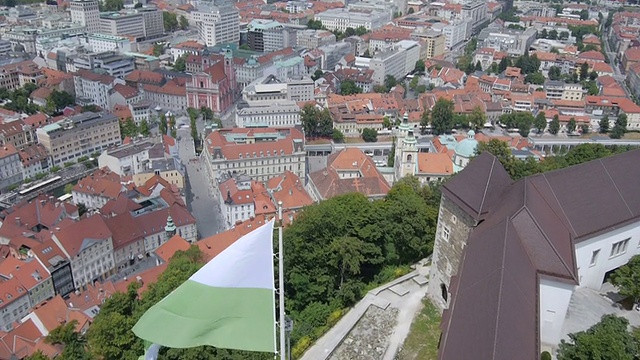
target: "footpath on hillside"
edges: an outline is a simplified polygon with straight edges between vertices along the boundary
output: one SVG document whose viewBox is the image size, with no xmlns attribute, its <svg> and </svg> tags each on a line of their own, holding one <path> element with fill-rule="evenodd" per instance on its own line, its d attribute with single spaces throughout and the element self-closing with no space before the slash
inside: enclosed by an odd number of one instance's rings
<svg viewBox="0 0 640 360">
<path fill-rule="evenodd" d="M 371 291 L 344 316 L 340 321 L 323 336 L 303 355 L 302 360 L 393 360 L 401 347 L 410 330 L 413 319 L 422 308 L 422 300 L 426 294 L 429 269 L 425 261 L 417 265 L 415 270 L 410 273 Z"/>
</svg>

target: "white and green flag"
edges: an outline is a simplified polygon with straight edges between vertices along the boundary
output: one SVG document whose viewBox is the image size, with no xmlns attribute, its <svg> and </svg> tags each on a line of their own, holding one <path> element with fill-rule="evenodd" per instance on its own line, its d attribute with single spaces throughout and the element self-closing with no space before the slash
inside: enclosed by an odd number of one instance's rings
<svg viewBox="0 0 640 360">
<path fill-rule="evenodd" d="M 242 237 L 220 253 L 170 294 L 148 310 L 134 326 L 133 331 L 138 337 L 152 343 L 172 348 L 185 348 L 207 345 L 222 348 L 276 353 L 275 287 L 274 282 L 273 251 L 273 220 Z"/>
</svg>

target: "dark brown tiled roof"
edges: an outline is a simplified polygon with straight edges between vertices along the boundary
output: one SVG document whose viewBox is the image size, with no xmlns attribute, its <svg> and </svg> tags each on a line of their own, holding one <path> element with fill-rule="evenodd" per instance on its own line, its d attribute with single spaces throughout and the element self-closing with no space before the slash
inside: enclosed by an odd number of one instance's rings
<svg viewBox="0 0 640 360">
<path fill-rule="evenodd" d="M 485 175 L 502 168 L 490 155 L 480 156 L 445 186 L 445 194 L 473 216 L 484 213 L 484 206 L 475 192 L 497 200 L 484 216 L 482 221 L 470 234 L 460 267 L 450 286 L 452 295 L 450 307 L 443 315 L 441 326 L 443 333 L 439 351 L 441 360 L 492 359 L 539 359 L 539 309 L 538 286 L 540 278 L 552 278 L 557 281 L 578 284 L 574 247 L 575 243 L 615 229 L 640 218 L 640 192 L 636 182 L 640 177 L 640 149 L 623 154 L 589 162 L 556 171 L 525 178 L 505 188 L 492 186 Z"/>
<path fill-rule="evenodd" d="M 453 177 L 443 185 L 443 192 L 454 202 L 478 221 L 480 220 L 497 201 L 502 189 L 506 188 L 512 181 L 508 174 L 496 158 L 487 152 L 480 155 L 464 169 L 464 176 L 460 175 Z"/>
</svg>

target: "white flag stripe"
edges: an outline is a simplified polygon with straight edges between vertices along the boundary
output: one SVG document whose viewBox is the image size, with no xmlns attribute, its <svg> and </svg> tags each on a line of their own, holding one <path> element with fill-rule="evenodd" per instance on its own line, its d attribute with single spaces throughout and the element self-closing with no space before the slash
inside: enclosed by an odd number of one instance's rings
<svg viewBox="0 0 640 360">
<path fill-rule="evenodd" d="M 272 220 L 239 239 L 218 255 L 192 276 L 190 280 L 206 285 L 214 287 L 243 288 L 253 288 L 274 289 L 274 283 L 273 272 L 267 272 L 262 269 L 273 268 L 273 231 L 274 221 Z"/>
</svg>

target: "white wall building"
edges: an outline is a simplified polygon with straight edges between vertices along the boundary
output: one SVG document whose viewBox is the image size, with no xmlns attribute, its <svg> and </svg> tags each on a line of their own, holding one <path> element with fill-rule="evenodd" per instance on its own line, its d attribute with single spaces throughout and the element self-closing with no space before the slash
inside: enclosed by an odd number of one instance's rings
<svg viewBox="0 0 640 360">
<path fill-rule="evenodd" d="M 273 102 L 253 102 L 244 106 L 238 106 L 236 112 L 236 126 L 240 128 L 249 127 L 293 127 L 300 124 L 300 108 L 295 101 L 288 101 L 284 100 Z"/>
<path fill-rule="evenodd" d="M 360 11 L 353 11 L 343 8 L 334 8 L 315 14 L 315 20 L 319 20 L 326 29 L 332 31 L 339 30 L 344 32 L 347 28 L 351 28 L 355 29 L 362 26 L 368 30 L 380 28 L 390 21 L 392 15 L 390 10 L 384 11 L 372 11 L 368 12 Z"/>
<path fill-rule="evenodd" d="M 207 46 L 214 46 L 218 44 L 231 43 L 238 43 L 240 39 L 239 12 L 232 3 L 224 2 L 217 6 L 199 5 L 197 10 L 192 11 L 191 15 L 193 20 L 197 25 L 200 37 Z"/>
<path fill-rule="evenodd" d="M 131 44 L 130 40 L 126 37 L 116 36 L 98 33 L 92 33 L 87 36 L 87 41 L 91 51 L 96 52 L 118 51 L 119 52 L 132 52 Z"/>
<path fill-rule="evenodd" d="M 70 2 L 70 7 L 71 21 L 86 27 L 87 33 L 98 33 L 100 30 L 100 15 L 98 1 L 96 0 L 74 0 Z"/>
</svg>

